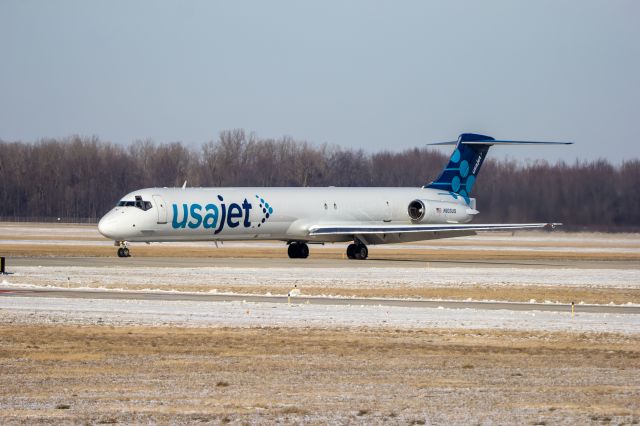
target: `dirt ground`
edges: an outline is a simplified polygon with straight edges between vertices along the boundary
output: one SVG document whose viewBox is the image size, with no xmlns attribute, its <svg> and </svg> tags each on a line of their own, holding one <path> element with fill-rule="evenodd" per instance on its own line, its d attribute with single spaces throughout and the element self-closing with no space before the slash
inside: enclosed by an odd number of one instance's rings
<svg viewBox="0 0 640 426">
<path fill-rule="evenodd" d="M 103 424 L 126 423 L 280 423 L 445 424 L 515 423 L 520 424 L 637 424 L 640 420 L 640 341 L 637 337 L 611 334 L 532 333 L 502 331 L 337 329 L 242 328 L 238 329 L 185 329 L 165 327 L 114 328 L 105 326 L 0 325 L 0 424 L 47 424 L 54 422 Z"/>
</svg>

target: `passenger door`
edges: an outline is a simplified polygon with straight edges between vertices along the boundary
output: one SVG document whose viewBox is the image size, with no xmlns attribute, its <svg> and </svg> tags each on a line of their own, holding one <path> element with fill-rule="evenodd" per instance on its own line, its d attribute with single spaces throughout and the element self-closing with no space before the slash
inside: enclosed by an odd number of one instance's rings
<svg viewBox="0 0 640 426">
<path fill-rule="evenodd" d="M 163 199 L 160 195 L 153 195 L 154 204 L 156 205 L 158 218 L 157 221 L 158 224 L 166 224 L 167 222 L 167 212 L 164 200 Z"/>
</svg>

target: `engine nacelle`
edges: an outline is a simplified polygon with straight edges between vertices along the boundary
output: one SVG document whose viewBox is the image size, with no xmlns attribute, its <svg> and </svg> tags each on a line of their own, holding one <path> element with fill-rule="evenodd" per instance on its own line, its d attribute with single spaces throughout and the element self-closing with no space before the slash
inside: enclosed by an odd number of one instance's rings
<svg viewBox="0 0 640 426">
<path fill-rule="evenodd" d="M 475 208 L 475 199 L 471 199 L 470 205 L 455 203 L 433 200 L 426 200 L 416 199 L 409 203 L 407 212 L 409 217 L 413 223 L 464 223 L 469 222 L 478 211 Z"/>
</svg>

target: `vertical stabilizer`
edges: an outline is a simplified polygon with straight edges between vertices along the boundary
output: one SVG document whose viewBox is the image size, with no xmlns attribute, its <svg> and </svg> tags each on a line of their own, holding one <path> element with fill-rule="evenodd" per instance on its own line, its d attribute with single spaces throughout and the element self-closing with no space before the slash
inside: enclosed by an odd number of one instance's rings
<svg viewBox="0 0 640 426">
<path fill-rule="evenodd" d="M 456 193 L 468 200 L 483 162 L 491 144 L 495 139 L 489 136 L 469 133 L 466 133 L 459 136 L 455 149 L 452 154 L 446 167 L 436 179 L 424 187 L 439 189 L 444 191 Z M 475 144 L 468 144 L 464 142 L 475 142 Z M 448 141 L 442 144 L 450 144 Z"/>
</svg>

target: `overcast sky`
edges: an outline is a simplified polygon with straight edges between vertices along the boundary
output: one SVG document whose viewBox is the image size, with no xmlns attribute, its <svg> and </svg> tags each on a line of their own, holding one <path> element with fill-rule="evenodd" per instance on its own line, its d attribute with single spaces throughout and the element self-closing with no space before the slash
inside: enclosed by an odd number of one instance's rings
<svg viewBox="0 0 640 426">
<path fill-rule="evenodd" d="M 607 158 L 615 162 L 640 155 L 637 125 L 640 120 L 640 1 L 423 1 L 220 1 L 97 1 L 0 1 L 0 139 L 29 141 L 80 134 L 120 143 L 149 138 L 159 142 L 180 141 L 195 145 L 216 138 L 219 131 L 240 127 L 261 137 L 289 136 L 318 144 L 325 142 L 372 151 L 383 149 L 399 150 L 454 138 L 461 132 L 480 132 L 499 138 L 576 141 L 576 146 L 547 148 L 497 148 L 491 153 L 498 157 L 562 159 L 566 160 Z"/>
</svg>

